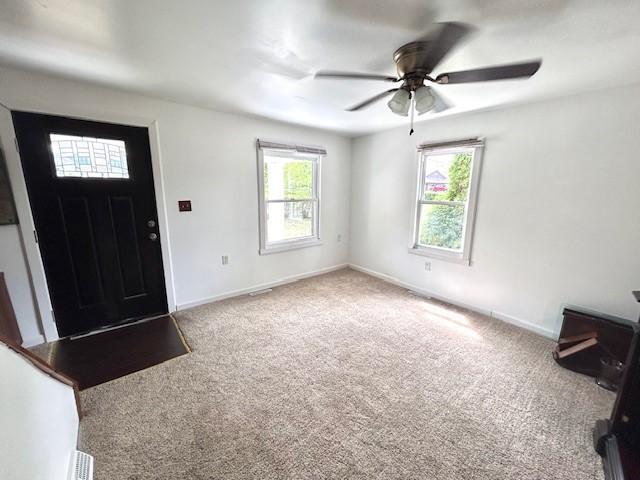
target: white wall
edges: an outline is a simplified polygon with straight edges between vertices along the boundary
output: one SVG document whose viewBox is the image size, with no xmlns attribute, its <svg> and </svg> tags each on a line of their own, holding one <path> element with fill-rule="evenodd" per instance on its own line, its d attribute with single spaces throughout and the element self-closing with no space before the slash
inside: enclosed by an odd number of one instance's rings
<svg viewBox="0 0 640 480">
<path fill-rule="evenodd" d="M 72 451 L 76 448 L 79 423 L 73 389 L 55 380 L 35 367 L 28 361 L 0 343 L 0 426 L 0 478 L 16 480 L 66 480 Z"/>
<path fill-rule="evenodd" d="M 550 336 L 559 332 L 559 310 L 565 302 L 635 319 L 639 309 L 629 292 L 640 287 L 640 160 L 640 87 L 635 86 L 527 105 L 446 118 L 421 123 L 410 138 L 406 127 L 354 139 L 353 147 L 350 262 L 461 304 L 468 305 L 514 322 L 529 323 L 528 327 Z M 408 253 L 416 176 L 416 143 L 486 136 L 471 267 L 432 259 L 432 272 L 425 272 L 425 258 Z"/>
<path fill-rule="evenodd" d="M 162 239 L 170 248 L 176 304 L 180 307 L 255 286 L 327 268 L 347 262 L 348 248 L 351 140 L 347 138 L 326 132 L 243 116 L 223 113 L 172 103 L 75 82 L 4 68 L 0 68 L 0 101 L 12 109 L 43 112 L 137 125 L 154 125 L 159 139 L 154 160 L 160 159 L 154 170 L 157 183 L 163 182 L 170 236 Z M 325 146 L 328 152 L 322 168 L 322 246 L 263 256 L 258 255 L 258 203 L 255 141 L 257 137 Z M 19 157 L 6 147 L 10 173 L 16 194 L 21 194 Z M 178 213 L 177 200 L 192 199 L 193 213 Z M 10 131 L 7 114 L 0 117 L 0 132 Z M 31 237 L 24 235 L 27 250 L 38 253 Z M 221 255 L 229 255 L 229 265 L 221 266 Z M 2 142 L 7 147 L 12 141 L 5 132 Z M 0 265 L 10 252 L 3 250 L 0 254 Z M 336 241 L 339 233 L 343 236 L 341 242 Z M 31 221 L 20 218 L 23 225 Z"/>
<path fill-rule="evenodd" d="M 411 138 L 404 127 L 351 140 L 330 133 L 244 116 L 216 112 L 11 69 L 0 69 L 0 101 L 14 108 L 140 125 L 152 125 L 156 179 L 164 184 L 169 236 L 162 239 L 170 248 L 176 304 L 181 307 L 267 283 L 349 262 L 376 271 L 440 296 L 518 322 L 549 336 L 557 333 L 561 304 L 577 304 L 635 319 L 638 310 L 629 293 L 638 287 L 640 261 L 634 251 L 640 240 L 638 221 L 640 163 L 634 159 L 639 147 L 640 87 L 627 87 L 528 105 L 456 116 L 420 123 Z M 424 272 L 424 258 L 407 253 L 415 177 L 416 143 L 472 137 L 485 136 L 486 142 L 471 267 L 433 260 L 431 273 Z M 323 246 L 259 257 L 255 137 L 322 145 L 330 151 L 323 168 Z M 14 256 L 20 248 L 15 227 L 0 228 L 0 266 L 14 262 L 16 299 L 25 338 L 37 330 L 23 270 Z M 19 160 L 12 148 L 9 115 L 0 115 L 0 139 L 4 144 L 15 190 L 23 190 Z M 38 264 L 37 249 L 30 235 L 23 235 L 30 264 Z M 32 270 L 40 305 L 46 305 L 46 285 Z M 178 213 L 177 200 L 192 199 L 194 212 Z M 229 265 L 221 266 L 220 256 L 229 255 Z M 20 218 L 27 234 L 30 219 Z"/>
</svg>

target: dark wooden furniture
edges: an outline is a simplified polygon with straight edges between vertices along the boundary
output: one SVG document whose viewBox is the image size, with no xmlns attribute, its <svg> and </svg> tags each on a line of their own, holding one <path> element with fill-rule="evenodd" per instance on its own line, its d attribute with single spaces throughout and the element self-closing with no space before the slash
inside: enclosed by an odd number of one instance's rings
<svg viewBox="0 0 640 480">
<path fill-rule="evenodd" d="M 10 298 L 5 280 L 4 273 L 0 271 L 0 337 L 7 339 L 18 345 L 21 345 L 23 341 L 18 327 L 17 321 Z"/>
<path fill-rule="evenodd" d="M 618 393 L 610 419 L 597 421 L 593 431 L 595 449 L 603 458 L 603 466 L 607 480 L 631 480 L 640 479 L 640 328 L 637 323 L 632 326 L 633 336 L 628 355 L 625 361 L 625 369 Z M 639 302 L 640 297 L 634 292 Z"/>
<path fill-rule="evenodd" d="M 558 342 L 553 355 L 558 364 L 571 370 L 594 377 L 599 376 L 602 358 L 610 358 L 622 363 L 626 361 L 631 344 L 636 323 L 628 320 L 577 307 L 566 307 L 563 312 L 563 322 Z"/>
<path fill-rule="evenodd" d="M 54 369 L 76 380 L 81 390 L 145 369 L 190 352 L 189 348 L 172 316 L 168 315 L 77 338 L 66 338 L 52 343 L 50 352 L 47 360 Z"/>
</svg>

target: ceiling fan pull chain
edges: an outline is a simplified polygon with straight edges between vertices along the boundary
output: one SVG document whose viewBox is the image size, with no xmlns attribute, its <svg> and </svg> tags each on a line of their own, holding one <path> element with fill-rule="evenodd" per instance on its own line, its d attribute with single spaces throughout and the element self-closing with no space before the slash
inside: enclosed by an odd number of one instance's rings
<svg viewBox="0 0 640 480">
<path fill-rule="evenodd" d="M 414 125 L 414 118 L 415 104 L 415 100 L 413 95 L 412 94 L 411 101 L 411 107 L 410 126 L 410 131 L 409 135 L 412 135 L 414 132 L 413 123 Z"/>
</svg>

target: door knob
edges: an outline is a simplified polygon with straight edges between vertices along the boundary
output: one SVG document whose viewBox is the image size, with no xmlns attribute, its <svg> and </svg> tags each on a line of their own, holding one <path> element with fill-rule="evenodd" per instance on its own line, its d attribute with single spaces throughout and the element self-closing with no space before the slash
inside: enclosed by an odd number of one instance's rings
<svg viewBox="0 0 640 480">
<path fill-rule="evenodd" d="M 154 220 L 150 220 L 147 222 L 147 226 L 150 228 L 152 228 L 156 226 L 156 222 Z"/>
<path fill-rule="evenodd" d="M 158 237 L 159 236 L 155 233 L 150 233 L 148 236 L 148 238 L 152 241 L 157 241 Z"/>
</svg>

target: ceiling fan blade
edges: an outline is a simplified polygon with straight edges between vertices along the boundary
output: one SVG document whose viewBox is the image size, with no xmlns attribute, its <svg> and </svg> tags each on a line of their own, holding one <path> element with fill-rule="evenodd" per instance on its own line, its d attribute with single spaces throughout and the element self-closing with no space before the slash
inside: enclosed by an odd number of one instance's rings
<svg viewBox="0 0 640 480">
<path fill-rule="evenodd" d="M 477 82 L 511 79 L 522 78 L 528 78 L 535 74 L 541 66 L 541 60 L 517 64 L 506 65 L 454 72 L 442 73 L 435 78 L 435 82 L 441 84 L 451 84 Z"/>
<path fill-rule="evenodd" d="M 339 79 L 348 79 L 371 80 L 380 80 L 385 81 L 396 82 L 400 80 L 395 77 L 390 76 L 375 74 L 357 73 L 351 72 L 329 71 L 320 71 L 315 74 L 314 78 Z"/>
<path fill-rule="evenodd" d="M 399 90 L 399 88 L 394 88 L 376 95 L 366 100 L 351 107 L 345 110 L 350 112 L 357 111 L 363 108 L 368 106 L 373 103 L 382 99 L 395 91 Z"/>
<path fill-rule="evenodd" d="M 435 33 L 427 34 L 421 41 L 427 42 L 427 47 L 424 52 L 419 57 L 416 64 L 430 73 L 444 58 L 453 48 L 474 30 L 471 26 L 462 23 L 454 22 L 439 23 L 440 27 Z"/>
</svg>

